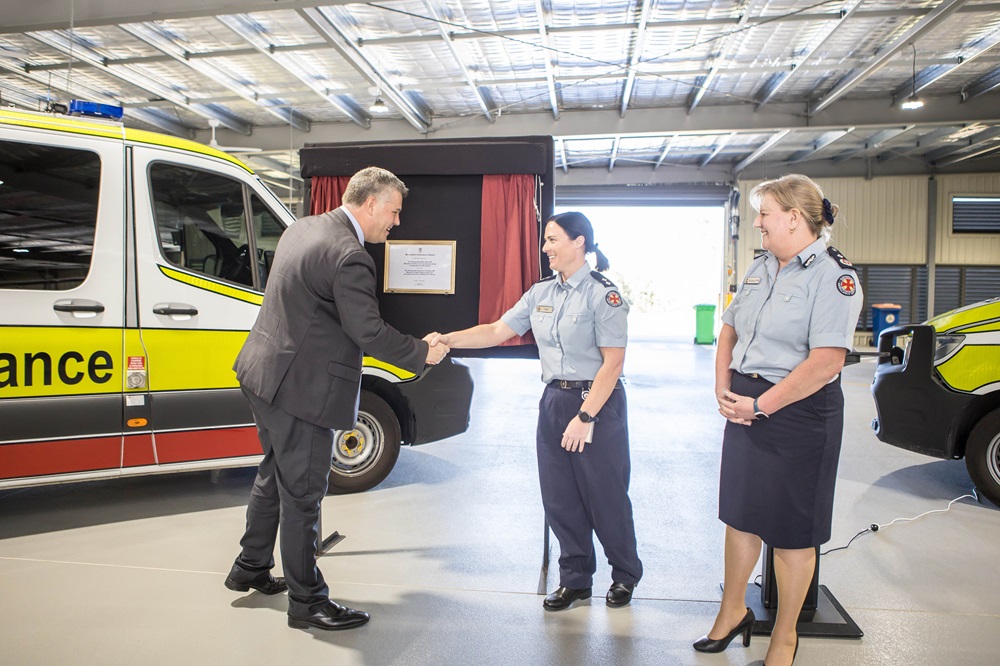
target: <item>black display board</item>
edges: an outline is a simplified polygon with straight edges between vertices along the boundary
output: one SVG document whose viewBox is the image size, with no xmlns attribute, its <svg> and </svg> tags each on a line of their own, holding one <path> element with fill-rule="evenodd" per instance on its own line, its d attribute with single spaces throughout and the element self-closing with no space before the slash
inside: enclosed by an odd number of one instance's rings
<svg viewBox="0 0 1000 666">
<path fill-rule="evenodd" d="M 456 287 L 454 295 L 384 293 L 384 246 L 367 244 L 366 248 L 375 260 L 378 273 L 377 291 L 383 318 L 399 330 L 420 337 L 433 330 L 445 332 L 478 324 L 481 253 L 482 175 L 487 174 L 534 174 L 540 179 L 540 215 L 543 222 L 553 215 L 555 197 L 554 174 L 554 142 L 550 136 L 484 139 L 436 139 L 390 142 L 307 144 L 300 151 L 301 172 L 307 183 L 306 199 L 310 196 L 310 178 L 317 176 L 349 176 L 368 166 L 377 166 L 390 170 L 404 181 L 410 192 L 404 200 L 400 226 L 391 231 L 390 240 L 456 240 Z M 538 356 L 534 345 L 486 350 L 456 350 L 454 355 L 479 356 Z M 539 262 L 542 276 L 550 274 L 539 241 Z"/>
</svg>

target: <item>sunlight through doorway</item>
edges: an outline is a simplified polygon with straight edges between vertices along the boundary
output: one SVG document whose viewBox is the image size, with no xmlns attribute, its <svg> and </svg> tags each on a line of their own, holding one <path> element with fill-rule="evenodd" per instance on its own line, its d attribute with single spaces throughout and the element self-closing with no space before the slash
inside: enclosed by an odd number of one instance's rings
<svg viewBox="0 0 1000 666">
<path fill-rule="evenodd" d="M 721 206 L 686 207 L 588 206 L 556 206 L 556 213 L 579 209 L 591 220 L 595 231 L 595 240 L 610 262 L 610 268 L 606 275 L 619 286 L 631 306 L 629 321 L 630 338 L 693 337 L 695 332 L 695 304 L 711 304 L 716 306 L 716 329 L 720 312 L 723 277 L 725 231 L 725 208 Z"/>
</svg>

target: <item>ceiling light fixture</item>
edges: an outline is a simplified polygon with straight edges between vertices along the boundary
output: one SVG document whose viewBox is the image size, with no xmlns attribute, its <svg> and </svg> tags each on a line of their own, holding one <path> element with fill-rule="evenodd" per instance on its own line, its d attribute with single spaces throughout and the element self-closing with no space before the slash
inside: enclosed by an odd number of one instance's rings
<svg viewBox="0 0 1000 666">
<path fill-rule="evenodd" d="M 388 112 L 389 110 L 388 106 L 382 101 L 381 97 L 376 97 L 376 98 L 372 105 L 368 107 L 369 112 L 377 114 L 383 114 Z"/>
<path fill-rule="evenodd" d="M 913 110 L 921 108 L 925 104 L 916 94 L 915 66 L 916 56 L 915 46 L 912 41 L 910 44 L 913 50 L 912 67 L 912 84 L 911 95 L 901 103 L 901 108 L 905 110 Z"/>
</svg>

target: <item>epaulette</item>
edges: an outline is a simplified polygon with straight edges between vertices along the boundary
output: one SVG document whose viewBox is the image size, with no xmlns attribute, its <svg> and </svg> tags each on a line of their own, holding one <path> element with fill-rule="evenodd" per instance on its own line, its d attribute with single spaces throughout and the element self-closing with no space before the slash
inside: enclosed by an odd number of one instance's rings
<svg viewBox="0 0 1000 666">
<path fill-rule="evenodd" d="M 597 271 L 592 271 L 591 276 L 597 281 L 607 288 L 617 288 L 616 285 L 601 273 Z"/>
<path fill-rule="evenodd" d="M 552 273 L 551 275 L 541 278 L 538 282 L 542 282 L 554 279 L 555 278 L 557 274 L 556 273 Z"/>
<path fill-rule="evenodd" d="M 838 250 L 831 246 L 828 248 L 828 252 L 832 258 L 836 261 L 839 266 L 845 269 L 856 270 L 852 263 Z"/>
</svg>

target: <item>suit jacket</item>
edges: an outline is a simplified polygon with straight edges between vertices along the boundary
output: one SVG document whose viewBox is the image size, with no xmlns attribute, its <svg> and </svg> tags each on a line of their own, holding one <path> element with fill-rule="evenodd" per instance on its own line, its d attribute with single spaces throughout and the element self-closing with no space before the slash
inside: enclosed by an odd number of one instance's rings
<svg viewBox="0 0 1000 666">
<path fill-rule="evenodd" d="M 287 228 L 279 240 L 260 312 L 233 366 L 241 385 L 264 400 L 301 419 L 325 428 L 353 429 L 357 416 L 363 352 L 414 373 L 422 370 L 428 349 L 427 342 L 401 333 L 381 320 L 376 294 L 375 263 L 359 241 L 348 215 L 340 208 L 320 215 L 302 218 Z"/>
</svg>

